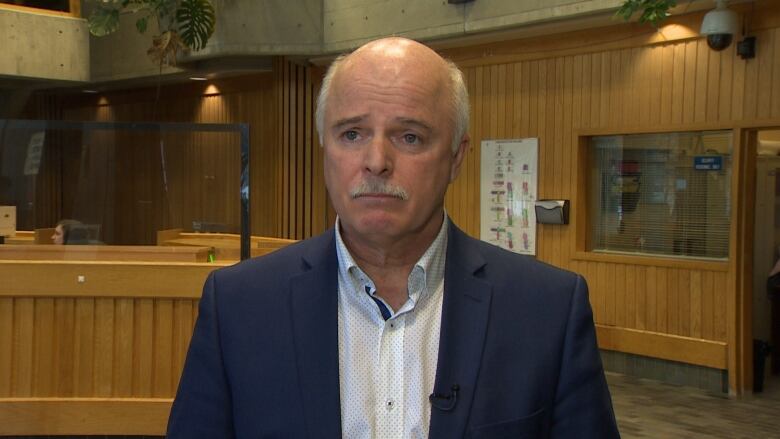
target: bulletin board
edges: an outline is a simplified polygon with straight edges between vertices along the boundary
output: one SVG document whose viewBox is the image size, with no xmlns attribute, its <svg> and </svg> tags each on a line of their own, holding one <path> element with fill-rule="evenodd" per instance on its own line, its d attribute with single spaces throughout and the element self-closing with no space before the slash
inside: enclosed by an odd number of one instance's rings
<svg viewBox="0 0 780 439">
<path fill-rule="evenodd" d="M 538 173 L 538 138 L 526 138 L 524 139 L 484 140 L 481 144 L 481 186 L 480 190 L 481 208 L 481 239 L 516 253 L 532 255 L 536 255 L 536 221 L 534 204 L 537 199 Z"/>
</svg>

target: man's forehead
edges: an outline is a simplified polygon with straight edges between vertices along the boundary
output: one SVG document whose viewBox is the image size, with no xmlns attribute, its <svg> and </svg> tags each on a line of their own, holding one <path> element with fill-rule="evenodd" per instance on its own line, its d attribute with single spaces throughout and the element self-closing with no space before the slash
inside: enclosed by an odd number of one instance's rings
<svg viewBox="0 0 780 439">
<path fill-rule="evenodd" d="M 417 62 L 416 58 L 405 56 L 400 58 L 380 56 L 362 56 L 347 60 L 339 69 L 333 79 L 332 85 L 335 95 L 349 94 L 358 89 L 367 88 L 379 91 L 384 90 L 391 93 L 400 90 L 408 94 L 410 98 L 418 97 L 422 99 L 436 98 L 445 90 L 448 84 L 446 73 L 437 66 L 429 63 Z"/>
<path fill-rule="evenodd" d="M 384 110 L 390 110 L 394 117 L 410 120 L 424 121 L 428 125 L 433 125 L 433 118 L 442 112 L 447 112 L 447 100 L 446 95 L 450 85 L 447 64 L 440 56 L 430 49 L 414 41 L 401 38 L 389 38 L 368 43 L 344 59 L 332 79 L 330 97 L 327 105 L 329 109 L 326 114 L 331 123 L 341 119 L 349 119 L 359 114 L 373 112 L 368 105 L 379 104 L 384 105 Z"/>
<path fill-rule="evenodd" d="M 384 80 L 378 76 L 355 74 L 345 74 L 343 78 L 334 82 L 331 96 L 328 103 L 327 117 L 332 122 L 338 119 L 349 119 L 360 116 L 363 121 L 373 120 L 372 116 L 380 114 L 395 119 L 399 122 L 407 122 L 412 120 L 432 122 L 438 113 L 445 110 L 446 100 L 441 82 L 435 81 L 428 77 L 417 75 L 400 75 Z"/>
</svg>

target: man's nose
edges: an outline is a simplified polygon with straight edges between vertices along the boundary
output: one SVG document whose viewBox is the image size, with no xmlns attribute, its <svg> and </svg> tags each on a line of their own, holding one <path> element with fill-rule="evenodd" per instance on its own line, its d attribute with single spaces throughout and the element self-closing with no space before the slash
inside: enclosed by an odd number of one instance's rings
<svg viewBox="0 0 780 439">
<path fill-rule="evenodd" d="M 393 168 L 393 158 L 394 152 L 392 143 L 387 139 L 380 136 L 376 136 L 372 140 L 366 147 L 364 154 L 364 163 L 365 171 L 374 175 L 383 176 L 391 173 Z"/>
</svg>

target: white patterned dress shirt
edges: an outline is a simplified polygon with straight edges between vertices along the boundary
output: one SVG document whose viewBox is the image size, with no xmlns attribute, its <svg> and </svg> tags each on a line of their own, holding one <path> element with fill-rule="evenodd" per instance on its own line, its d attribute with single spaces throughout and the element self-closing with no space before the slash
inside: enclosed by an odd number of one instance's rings
<svg viewBox="0 0 780 439">
<path fill-rule="evenodd" d="M 431 409 L 428 397 L 433 392 L 438 355 L 447 239 L 448 220 L 445 213 L 442 226 L 436 238 L 413 268 L 408 279 L 408 300 L 395 312 L 378 296 L 373 282 L 355 263 L 340 235 L 340 221 L 336 220 L 336 239 L 339 268 L 338 315 L 339 361 L 342 437 L 352 439 L 376 439 L 428 438 Z"/>
</svg>

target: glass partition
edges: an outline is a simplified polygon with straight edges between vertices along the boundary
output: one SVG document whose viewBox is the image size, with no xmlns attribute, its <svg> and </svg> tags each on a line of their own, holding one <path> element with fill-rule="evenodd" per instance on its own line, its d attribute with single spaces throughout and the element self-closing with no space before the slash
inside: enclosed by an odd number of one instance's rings
<svg viewBox="0 0 780 439">
<path fill-rule="evenodd" d="M 0 204 L 2 211 L 15 213 L 15 233 L 3 232 L 6 242 L 22 242 L 26 236 L 38 244 L 53 243 L 58 239 L 54 230 L 58 224 L 66 229 L 65 244 L 109 245 L 158 245 L 160 233 L 172 230 L 229 235 L 235 235 L 236 252 L 245 260 L 249 255 L 249 128 L 244 124 L 131 123 L 39 121 L 35 120 L 0 120 Z"/>
</svg>

